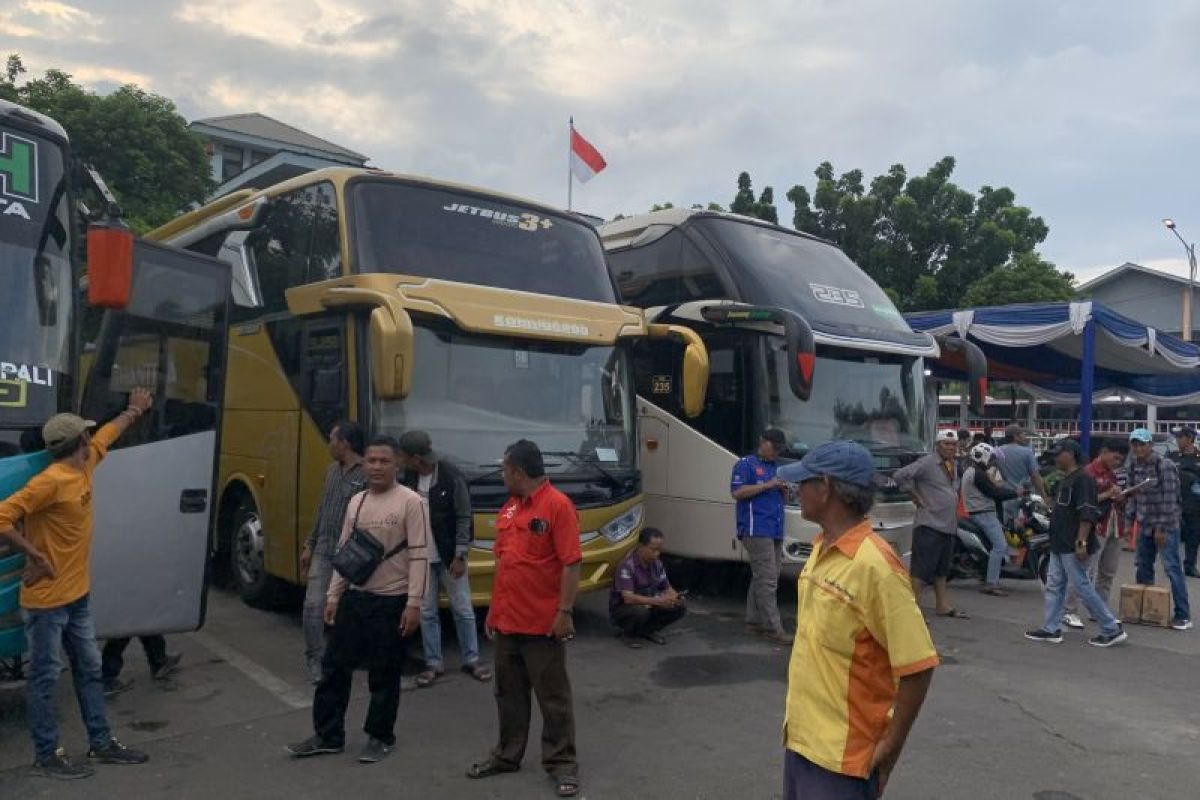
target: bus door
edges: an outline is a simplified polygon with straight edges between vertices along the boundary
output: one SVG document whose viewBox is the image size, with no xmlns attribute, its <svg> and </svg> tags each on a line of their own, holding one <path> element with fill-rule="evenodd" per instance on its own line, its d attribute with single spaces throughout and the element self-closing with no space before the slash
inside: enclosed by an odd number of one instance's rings
<svg viewBox="0 0 1200 800">
<path fill-rule="evenodd" d="M 130 391 L 143 386 L 155 394 L 154 408 L 125 433 L 98 468 L 94 478 L 95 530 L 92 551 L 92 605 L 98 635 L 102 638 L 195 630 L 204 621 L 206 580 L 224 384 L 230 271 L 228 265 L 214 258 L 140 240 L 135 244 L 132 292 L 127 307 L 120 311 L 90 309 L 82 337 L 83 415 L 102 424 L 127 407 Z"/>
</svg>

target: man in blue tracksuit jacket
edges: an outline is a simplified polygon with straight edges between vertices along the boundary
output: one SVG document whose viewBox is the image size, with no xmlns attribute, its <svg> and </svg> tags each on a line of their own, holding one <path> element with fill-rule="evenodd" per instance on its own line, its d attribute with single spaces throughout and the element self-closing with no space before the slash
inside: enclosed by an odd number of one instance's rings
<svg viewBox="0 0 1200 800">
<path fill-rule="evenodd" d="M 760 633 L 770 640 L 782 644 L 791 644 L 791 638 L 783 629 L 777 603 L 777 590 L 782 561 L 782 543 L 784 531 L 784 483 L 776 478 L 777 456 L 787 447 L 784 435 L 779 429 L 767 429 L 761 436 L 756 454 L 744 457 L 735 464 L 731 480 L 731 493 L 736 502 L 737 536 L 745 549 L 751 566 L 752 578 L 747 598 L 746 625 L 751 632 Z"/>
</svg>

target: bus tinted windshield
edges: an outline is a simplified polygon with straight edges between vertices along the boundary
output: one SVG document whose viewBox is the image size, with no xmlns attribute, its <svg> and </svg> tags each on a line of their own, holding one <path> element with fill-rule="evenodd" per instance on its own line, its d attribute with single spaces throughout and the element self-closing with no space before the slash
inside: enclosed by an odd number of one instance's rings
<svg viewBox="0 0 1200 800">
<path fill-rule="evenodd" d="M 74 281 L 70 264 L 70 223 L 62 149 L 55 143 L 22 133 L 0 130 L 9 151 L 0 188 L 0 428 L 11 432 L 4 439 L 11 441 L 13 430 L 37 426 L 58 411 L 58 401 L 69 389 L 70 334 Z"/>
<path fill-rule="evenodd" d="M 748 303 L 788 307 L 801 313 L 815 329 L 836 335 L 924 343 L 928 337 L 914 334 L 885 292 L 837 247 L 784 231 L 724 218 L 696 217 L 692 223 L 717 242 L 729 261 L 741 298 Z"/>
<path fill-rule="evenodd" d="M 357 272 L 391 272 L 608 303 L 616 301 L 600 241 L 592 227 L 569 218 L 481 197 L 396 182 L 366 179 L 351 184 L 350 200 Z"/>
</svg>

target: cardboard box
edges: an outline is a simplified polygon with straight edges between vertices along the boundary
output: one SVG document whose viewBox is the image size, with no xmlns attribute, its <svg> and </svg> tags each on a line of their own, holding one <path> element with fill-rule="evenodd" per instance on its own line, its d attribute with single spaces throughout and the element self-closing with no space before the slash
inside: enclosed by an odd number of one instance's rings
<svg viewBox="0 0 1200 800">
<path fill-rule="evenodd" d="M 1169 626 L 1172 619 L 1172 596 L 1168 587 L 1146 586 L 1143 595 L 1141 622 L 1145 624 L 1165 627 Z"/>
<path fill-rule="evenodd" d="M 1117 615 L 1119 619 L 1126 623 L 1139 623 L 1141 619 L 1145 586 L 1135 584 L 1131 585 L 1121 585 L 1120 590 L 1119 610 Z"/>
</svg>

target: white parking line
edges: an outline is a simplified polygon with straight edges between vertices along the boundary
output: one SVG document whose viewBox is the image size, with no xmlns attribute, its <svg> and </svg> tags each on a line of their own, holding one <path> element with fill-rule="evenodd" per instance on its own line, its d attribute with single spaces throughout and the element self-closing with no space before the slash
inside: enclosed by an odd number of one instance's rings
<svg viewBox="0 0 1200 800">
<path fill-rule="evenodd" d="M 312 700 L 310 693 L 298 691 L 284 680 L 250 658 L 212 636 L 202 631 L 191 634 L 191 638 L 200 644 L 285 704 L 295 709 L 311 708 Z"/>
</svg>

